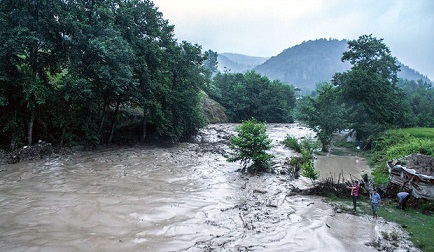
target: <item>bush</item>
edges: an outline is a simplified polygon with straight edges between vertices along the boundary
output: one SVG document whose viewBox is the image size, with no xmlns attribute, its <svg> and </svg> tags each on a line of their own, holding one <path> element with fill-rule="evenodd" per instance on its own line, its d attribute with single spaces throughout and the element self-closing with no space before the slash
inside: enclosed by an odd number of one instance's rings
<svg viewBox="0 0 434 252">
<path fill-rule="evenodd" d="M 301 153 L 301 147 L 299 143 L 297 138 L 293 137 L 288 134 L 282 142 L 284 145 L 294 150 L 299 153 Z"/>
<path fill-rule="evenodd" d="M 288 165 L 294 166 L 296 171 L 300 170 L 302 171 L 302 175 L 308 178 L 313 182 L 319 178 L 319 172 L 315 170 L 313 159 L 313 155 L 314 151 L 321 147 L 321 143 L 313 137 L 309 136 L 299 142 L 297 138 L 287 135 L 282 142 L 284 145 L 296 151 L 301 154 L 301 159 L 293 157 Z"/>
<path fill-rule="evenodd" d="M 313 182 L 317 179 L 319 178 L 319 172 L 315 170 L 313 159 L 313 153 L 307 149 L 302 149 L 302 153 L 301 151 L 302 157 L 302 162 L 301 166 L 302 174 L 303 176 L 309 178 Z"/>
<path fill-rule="evenodd" d="M 306 149 L 307 150 L 312 154 L 321 147 L 321 142 L 316 139 L 313 137 L 309 135 L 307 137 L 301 140 L 300 145 L 302 149 Z"/>
<path fill-rule="evenodd" d="M 313 153 L 313 152 L 321 147 L 321 143 L 317 140 L 311 136 L 308 136 L 299 142 L 297 138 L 293 137 L 288 134 L 282 142 L 284 145 L 294 150 L 299 153 L 301 153 L 302 149 L 306 149 Z"/>
<path fill-rule="evenodd" d="M 271 141 L 266 134 L 266 125 L 263 123 L 259 123 L 253 118 L 242 122 L 241 126 L 236 127 L 235 130 L 239 135 L 230 139 L 230 148 L 233 152 L 227 160 L 230 162 L 240 161 L 244 169 L 248 168 L 248 171 L 253 173 L 257 172 L 266 171 L 270 168 L 270 161 L 273 156 L 265 152 L 272 148 Z M 248 166 L 252 161 L 252 165 L 249 168 Z"/>
</svg>

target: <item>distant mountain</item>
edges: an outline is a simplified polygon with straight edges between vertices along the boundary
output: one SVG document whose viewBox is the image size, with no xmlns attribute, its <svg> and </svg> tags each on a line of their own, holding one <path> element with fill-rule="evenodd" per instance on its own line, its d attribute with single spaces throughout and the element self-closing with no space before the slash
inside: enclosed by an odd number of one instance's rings
<svg viewBox="0 0 434 252">
<path fill-rule="evenodd" d="M 276 79 L 286 83 L 291 84 L 303 90 L 314 90 L 317 83 L 324 81 L 329 81 L 336 72 L 343 72 L 349 69 L 351 65 L 347 62 L 341 62 L 342 53 L 347 50 L 347 41 L 343 40 L 333 40 L 319 39 L 319 40 L 304 42 L 301 44 L 287 49 L 278 55 L 269 59 L 267 62 L 254 68 L 253 70 L 272 79 Z"/>
<path fill-rule="evenodd" d="M 233 53 L 222 53 L 218 55 L 218 71 L 223 72 L 228 71 L 234 73 L 242 73 L 251 70 L 255 67 L 264 63 L 270 57 L 259 57 L 249 56 Z"/>
<path fill-rule="evenodd" d="M 266 58 L 253 57 L 237 54 L 220 54 L 218 60 L 218 67 L 221 72 L 230 69 L 230 72 L 244 72 L 252 70 L 273 80 L 279 80 L 285 83 L 292 84 L 301 89 L 303 93 L 313 91 L 317 83 L 325 81 L 330 81 L 333 75 L 337 72 L 344 72 L 350 69 L 351 65 L 349 62 L 341 62 L 342 53 L 348 50 L 346 40 L 326 39 L 318 39 L 318 40 L 303 42 L 302 44 L 286 49 L 281 53 L 266 60 Z M 430 80 L 425 76 L 398 61 L 401 66 L 401 71 L 397 73 L 399 78 L 403 78 L 411 80 L 422 80 L 430 82 Z M 266 61 L 261 64 L 261 60 Z"/>
<path fill-rule="evenodd" d="M 431 82 L 431 81 L 426 75 L 422 75 L 422 74 L 406 65 L 405 65 L 400 62 L 397 63 L 401 66 L 400 70 L 402 71 L 398 72 L 398 77 L 401 78 L 410 80 L 414 80 L 416 81 L 421 79 L 426 82 Z"/>
</svg>

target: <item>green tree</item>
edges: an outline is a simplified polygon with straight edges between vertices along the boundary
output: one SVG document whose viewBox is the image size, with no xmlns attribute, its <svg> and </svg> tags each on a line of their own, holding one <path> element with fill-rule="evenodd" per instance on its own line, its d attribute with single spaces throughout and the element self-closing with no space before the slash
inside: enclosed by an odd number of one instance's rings
<svg viewBox="0 0 434 252">
<path fill-rule="evenodd" d="M 402 98 L 404 105 L 406 109 L 405 112 L 402 127 L 434 127 L 434 89 L 431 83 L 425 82 L 421 80 L 417 81 L 410 80 L 412 81 L 400 79 L 398 83 L 398 87 L 402 89 L 403 96 Z"/>
<path fill-rule="evenodd" d="M 266 151 L 271 149 L 272 145 L 271 144 L 272 140 L 267 137 L 266 130 L 266 124 L 257 122 L 253 117 L 252 119 L 242 122 L 241 126 L 237 126 L 235 130 L 238 134 L 238 136 L 231 138 L 229 147 L 233 151 L 227 160 L 230 162 L 235 162 L 240 161 L 244 169 L 246 169 L 250 172 L 258 172 L 267 171 L 270 167 L 270 162 L 272 155 L 267 153 Z"/>
<path fill-rule="evenodd" d="M 203 64 L 205 68 L 209 70 L 212 73 L 216 73 L 218 70 L 218 53 L 211 50 L 209 50 L 204 53 L 204 55 L 205 59 Z"/>
<path fill-rule="evenodd" d="M 228 117 L 231 122 L 240 122 L 253 117 L 260 121 L 283 123 L 293 122 L 292 112 L 295 102 L 294 88 L 278 81 L 271 81 L 266 77 L 260 75 L 254 72 L 249 72 L 244 74 L 239 73 L 233 74 L 226 73 L 224 74 L 219 73 L 214 77 L 213 82 L 214 89 L 211 91 L 210 97 L 220 103 L 226 110 Z"/>
<path fill-rule="evenodd" d="M 346 72 L 335 74 L 332 81 L 337 87 L 338 91 L 343 102 L 347 113 L 346 118 L 350 124 L 349 127 L 357 132 L 357 138 L 360 140 L 366 140 L 370 135 L 379 133 L 388 128 L 395 127 L 400 124 L 404 111 L 400 97 L 402 96 L 400 91 L 396 86 L 397 77 L 396 77 L 399 67 L 396 62 L 396 58 L 392 56 L 388 47 L 383 43 L 383 39 L 378 39 L 369 35 L 363 35 L 357 40 L 348 41 L 349 50 L 343 54 L 342 61 L 349 61 L 352 65 L 352 69 Z"/>
<path fill-rule="evenodd" d="M 45 106 L 51 97 L 52 88 L 49 84 L 47 74 L 50 71 L 54 72 L 58 70 L 58 63 L 61 58 L 62 41 L 59 23 L 56 18 L 60 12 L 63 5 L 62 1 L 24 1 L 20 0 L 16 1 L 6 0 L 0 2 L 0 24 L 2 28 L 0 34 L 0 56 L 1 60 L 0 71 L 0 105 L 2 109 L 1 121 L 8 123 L 0 125 L 2 131 L 10 134 L 10 145 L 13 149 L 17 143 L 24 143 L 22 136 L 27 135 L 26 143 L 31 146 L 34 136 L 35 121 L 44 122 L 48 117 L 44 117 Z M 26 134 L 22 133 L 23 128 L 27 130 Z"/>
<path fill-rule="evenodd" d="M 0 108 L 0 143 L 3 147 L 8 144 L 13 148 L 30 142 L 35 138 L 70 144 L 84 144 L 93 145 L 116 141 L 119 123 L 130 122 L 128 134 L 135 135 L 142 129 L 140 140 L 144 141 L 149 131 L 157 137 L 169 137 L 174 142 L 187 138 L 202 125 L 199 92 L 208 77 L 207 72 L 203 66 L 204 57 L 199 46 L 184 42 L 178 43 L 173 34 L 173 28 L 151 1 L 134 0 L 74 1 L 20 0 L 16 1 L 6 0 L 0 2 Z"/>
<path fill-rule="evenodd" d="M 332 84 L 326 83 L 322 83 L 317 86 L 316 91 L 316 97 L 306 96 L 297 103 L 297 118 L 305 123 L 316 132 L 317 138 L 322 142 L 322 151 L 327 152 L 331 142 L 333 133 L 346 128 L 346 121 L 344 116 L 345 112 L 344 105 L 340 102 L 338 90 Z"/>
</svg>

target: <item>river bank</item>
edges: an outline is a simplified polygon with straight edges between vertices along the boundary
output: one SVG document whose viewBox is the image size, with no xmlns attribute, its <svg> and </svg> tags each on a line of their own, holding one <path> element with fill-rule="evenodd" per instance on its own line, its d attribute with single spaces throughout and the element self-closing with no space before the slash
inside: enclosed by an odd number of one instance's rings
<svg viewBox="0 0 434 252">
<path fill-rule="evenodd" d="M 48 159 L 27 161 L 3 166 L 0 175 L 0 225 L 2 229 L 0 236 L 0 250 L 11 251 L 35 250 L 54 251 L 280 251 L 377 251 L 379 247 L 391 251 L 418 251 L 408 239 L 408 234 L 398 225 L 379 218 L 374 220 L 369 216 L 341 211 L 320 197 L 292 193 L 298 189 L 310 188 L 311 183 L 308 179 L 302 178 L 295 180 L 286 175 L 275 174 L 250 175 L 238 172 L 240 165 L 226 162 L 222 154 L 227 151 L 227 139 L 233 132 L 234 124 L 214 124 L 204 130 L 193 143 L 184 143 L 172 147 L 142 146 L 86 152 L 77 152 Z M 273 140 L 274 168 L 281 166 L 289 156 L 294 154 L 279 143 L 287 133 L 300 138 L 312 132 L 296 124 L 282 125 L 269 125 L 268 133 Z M 396 241 L 388 241 L 383 237 L 383 232 L 394 233 L 400 238 Z M 361 172 L 366 166 L 344 165 L 346 169 L 361 168 L 357 170 L 345 170 L 351 173 Z M 351 160 L 362 162 L 359 157 L 347 157 Z M 349 202 L 340 209 L 352 208 Z"/>
</svg>

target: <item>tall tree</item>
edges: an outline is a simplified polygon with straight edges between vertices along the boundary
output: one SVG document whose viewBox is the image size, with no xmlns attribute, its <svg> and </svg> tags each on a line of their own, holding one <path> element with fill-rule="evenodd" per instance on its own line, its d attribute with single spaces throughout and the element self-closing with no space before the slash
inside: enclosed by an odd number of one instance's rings
<svg viewBox="0 0 434 252">
<path fill-rule="evenodd" d="M 31 142 L 34 137 L 43 137 L 67 142 L 93 145 L 115 141 L 120 117 L 126 119 L 125 115 L 130 114 L 129 128 L 142 127 L 143 131 L 141 139 L 145 139 L 148 127 L 160 136 L 169 137 L 175 142 L 192 134 L 202 123 L 199 105 L 199 91 L 208 76 L 203 65 L 203 57 L 200 46 L 185 42 L 179 43 L 173 37 L 173 28 L 150 0 L 82 0 L 78 1 L 18 0 L 0 1 L 0 110 L 0 144 L 10 141 L 11 147 Z M 143 122 L 138 122 L 138 110 L 142 111 Z M 40 132 L 33 137 L 33 131 Z"/>
<path fill-rule="evenodd" d="M 398 87 L 402 89 L 403 96 L 402 98 L 406 109 L 403 122 L 403 127 L 434 127 L 434 89 L 431 83 L 425 82 L 421 80 L 417 81 L 412 81 L 400 79 L 398 83 Z"/>
<path fill-rule="evenodd" d="M 209 51 L 205 51 L 204 55 L 205 59 L 203 65 L 204 63 L 204 67 L 210 71 L 212 73 L 216 73 L 218 70 L 218 53 L 211 50 L 207 50 Z"/>
<path fill-rule="evenodd" d="M 349 61 L 352 65 L 352 69 L 346 72 L 335 74 L 332 81 L 337 87 L 347 111 L 346 117 L 351 124 L 350 127 L 357 131 L 357 135 L 358 139 L 364 140 L 372 134 L 375 134 L 388 128 L 397 126 L 402 118 L 403 112 L 400 91 L 396 86 L 397 79 L 396 77 L 399 67 L 396 62 L 396 58 L 392 56 L 388 47 L 383 43 L 383 39 L 378 39 L 369 35 L 361 35 L 358 40 L 353 40 L 348 42 L 349 50 L 343 54 L 342 61 Z"/>
<path fill-rule="evenodd" d="M 3 95 L 2 104 L 7 106 L 8 116 L 7 120 L 13 121 L 2 130 L 11 131 L 11 147 L 14 147 L 18 136 L 22 134 L 16 132 L 22 130 L 21 121 L 27 121 L 27 144 L 31 145 L 33 141 L 34 125 L 39 116 L 40 121 L 45 121 L 41 116 L 43 106 L 51 96 L 51 87 L 48 82 L 47 72 L 54 72 L 58 70 L 58 61 L 61 57 L 59 52 L 62 48 L 62 37 L 58 20 L 64 1 L 52 1 L 42 0 L 28 1 L 20 0 L 16 1 L 6 0 L 0 2 L 0 11 L 2 30 L 0 37 L 1 49 L 0 55 L 3 66 L 1 72 L 2 80 L 2 90 L 5 94 L 16 93 L 10 96 Z"/>
<path fill-rule="evenodd" d="M 345 112 L 344 107 L 339 98 L 338 90 L 332 84 L 326 83 L 322 83 L 317 86 L 316 91 L 317 95 L 315 97 L 307 96 L 298 102 L 297 107 L 297 118 L 305 123 L 316 132 L 318 138 L 322 144 L 322 151 L 327 152 L 331 142 L 333 133 L 345 129 L 347 123 L 345 119 L 344 112 Z"/>
</svg>

